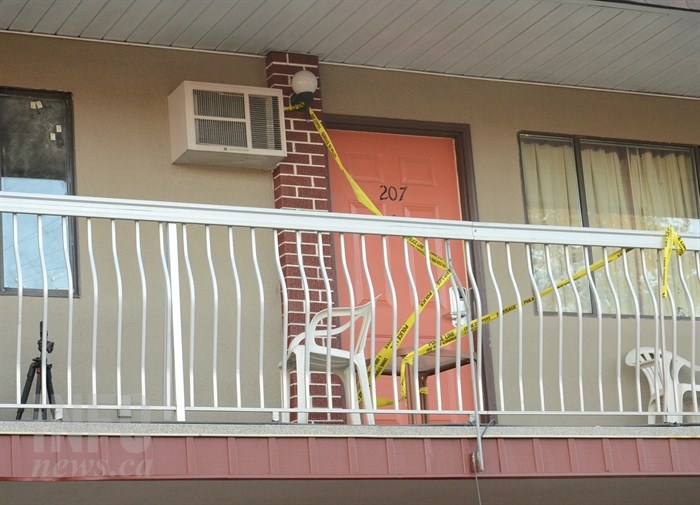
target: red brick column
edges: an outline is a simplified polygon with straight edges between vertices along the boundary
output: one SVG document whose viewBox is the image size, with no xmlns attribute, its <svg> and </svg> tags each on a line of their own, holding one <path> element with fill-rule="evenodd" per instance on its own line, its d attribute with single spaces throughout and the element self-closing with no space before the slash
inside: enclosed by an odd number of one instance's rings
<svg viewBox="0 0 700 505">
<path fill-rule="evenodd" d="M 323 211 L 329 211 L 329 186 L 327 172 L 327 153 L 320 136 L 304 111 L 285 112 L 285 121 L 288 156 L 273 172 L 275 207 Z M 291 232 L 279 232 L 279 252 L 284 275 L 287 283 L 289 302 L 289 318 L 288 333 L 290 338 L 305 330 L 306 308 L 311 316 L 327 306 L 327 294 L 321 270 L 320 254 L 317 233 L 302 233 L 302 259 L 309 290 L 309 308 L 305 304 L 305 294 L 299 264 L 296 233 Z M 317 56 L 272 52 L 266 58 L 267 83 L 270 87 L 283 89 L 285 107 L 290 104 L 292 78 L 299 70 L 307 70 L 319 77 Z M 313 405 L 318 407 L 326 405 L 325 375 L 313 375 L 311 389 Z M 330 236 L 324 235 L 321 247 L 328 278 L 333 280 Z M 320 80 L 311 106 L 319 119 L 323 119 Z M 341 389 L 335 380 L 333 390 L 334 397 L 339 396 Z M 292 393 L 294 402 L 295 388 L 293 384 Z M 317 420 L 327 419 L 311 416 Z"/>
</svg>

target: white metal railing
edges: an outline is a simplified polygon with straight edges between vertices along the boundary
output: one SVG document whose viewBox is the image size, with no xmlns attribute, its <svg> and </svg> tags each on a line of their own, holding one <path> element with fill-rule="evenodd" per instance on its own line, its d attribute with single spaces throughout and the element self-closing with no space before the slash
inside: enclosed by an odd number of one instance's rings
<svg viewBox="0 0 700 505">
<path fill-rule="evenodd" d="M 466 422 L 478 415 L 491 415 L 511 424 L 577 422 L 570 419 L 596 416 L 595 423 L 608 422 L 683 422 L 699 414 L 700 366 L 697 329 L 700 312 L 700 239 L 686 236 L 686 254 L 664 254 L 664 231 L 651 232 L 493 224 L 93 198 L 3 193 L 0 202 L 3 219 L 3 241 L 5 284 L 17 286 L 0 297 L 0 377 L 0 418 L 14 418 L 18 409 L 63 411 L 63 419 L 158 420 L 233 422 L 295 419 L 302 394 L 311 420 L 344 421 L 346 413 L 373 413 L 375 422 Z M 351 361 L 357 351 L 352 330 L 330 340 L 324 367 L 310 376 L 305 391 L 295 391 L 294 379 L 280 387 L 280 375 L 287 377 L 289 340 L 307 328 L 316 312 L 344 305 L 355 307 L 370 301 L 373 313 L 364 351 L 372 395 L 361 404 L 346 397 L 357 395 L 357 372 L 350 371 L 351 393 L 343 395 L 338 380 L 332 377 L 332 349 L 347 348 Z M 29 363 L 33 363 L 40 392 L 22 401 Z M 65 278 L 57 291 L 48 274 L 59 270 Z M 47 389 L 50 376 L 55 396 L 53 404 Z M 25 244 L 34 240 L 36 252 L 29 252 Z M 665 277 L 669 295 L 660 297 Z M 48 234 L 49 223 L 61 232 Z"/>
</svg>

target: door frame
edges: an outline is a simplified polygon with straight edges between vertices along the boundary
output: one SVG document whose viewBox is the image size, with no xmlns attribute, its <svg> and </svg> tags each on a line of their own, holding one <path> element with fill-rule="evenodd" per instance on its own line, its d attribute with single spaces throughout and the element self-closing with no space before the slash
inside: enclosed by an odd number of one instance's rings
<svg viewBox="0 0 700 505">
<path fill-rule="evenodd" d="M 323 113 L 323 124 L 328 129 L 344 130 L 377 133 L 412 135 L 449 138 L 454 141 L 458 186 L 462 219 L 466 221 L 478 221 L 478 211 L 470 129 L 469 124 L 450 123 L 357 116 Z M 496 406 L 493 402 L 489 393 L 494 391 L 495 385 L 493 376 L 492 357 L 489 328 L 487 326 L 482 329 L 483 350 L 482 382 L 484 386 L 484 402 L 488 410 L 495 410 Z M 484 285 L 485 276 L 481 268 L 474 267 L 474 274 L 479 284 Z M 483 265 L 480 252 L 471 248 L 475 265 Z M 330 208 L 332 208 L 332 195 L 328 183 L 328 197 Z M 330 164 L 327 156 L 326 171 L 329 178 Z M 486 302 L 485 292 L 481 299 Z"/>
</svg>

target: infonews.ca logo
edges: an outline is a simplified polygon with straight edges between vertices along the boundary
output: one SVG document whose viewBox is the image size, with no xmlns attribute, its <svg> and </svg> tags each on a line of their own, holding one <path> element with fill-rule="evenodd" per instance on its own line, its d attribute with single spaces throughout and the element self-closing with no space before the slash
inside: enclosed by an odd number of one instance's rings
<svg viewBox="0 0 700 505">
<path fill-rule="evenodd" d="M 32 472 L 32 477 L 42 479 L 81 477 L 89 476 L 116 477 L 146 477 L 152 473 L 153 461 L 143 459 L 127 459 L 120 461 L 116 468 L 103 459 L 92 459 L 88 458 L 78 459 L 62 459 L 54 460 L 46 458 L 34 461 L 34 466 Z"/>
<path fill-rule="evenodd" d="M 51 479 L 93 477 L 103 477 L 130 478 L 147 477 L 153 474 L 153 459 L 148 448 L 151 442 L 150 437 L 112 436 L 106 437 L 96 436 L 68 436 L 38 435 L 33 438 L 34 451 L 37 456 L 32 465 L 32 477 L 39 479 Z"/>
</svg>

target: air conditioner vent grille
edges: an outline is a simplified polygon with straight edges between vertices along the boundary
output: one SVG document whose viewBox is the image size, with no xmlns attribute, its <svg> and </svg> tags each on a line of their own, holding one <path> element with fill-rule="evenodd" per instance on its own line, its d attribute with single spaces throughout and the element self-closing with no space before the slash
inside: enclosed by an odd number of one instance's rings
<svg viewBox="0 0 700 505">
<path fill-rule="evenodd" d="M 245 95 L 240 93 L 222 92 L 196 89 L 193 90 L 194 102 L 194 114 L 199 116 L 218 117 L 241 119 L 245 119 Z"/>
<path fill-rule="evenodd" d="M 205 119 L 195 118 L 195 132 L 197 144 L 204 145 L 219 145 L 235 147 L 247 147 L 246 130 L 246 126 L 244 122 L 238 122 L 221 120 Z"/>
<path fill-rule="evenodd" d="M 281 128 L 278 112 L 279 104 L 278 98 L 273 96 L 260 96 L 250 95 L 249 100 L 251 122 L 252 147 L 259 149 L 273 149 L 278 150 L 282 149 Z"/>
</svg>

